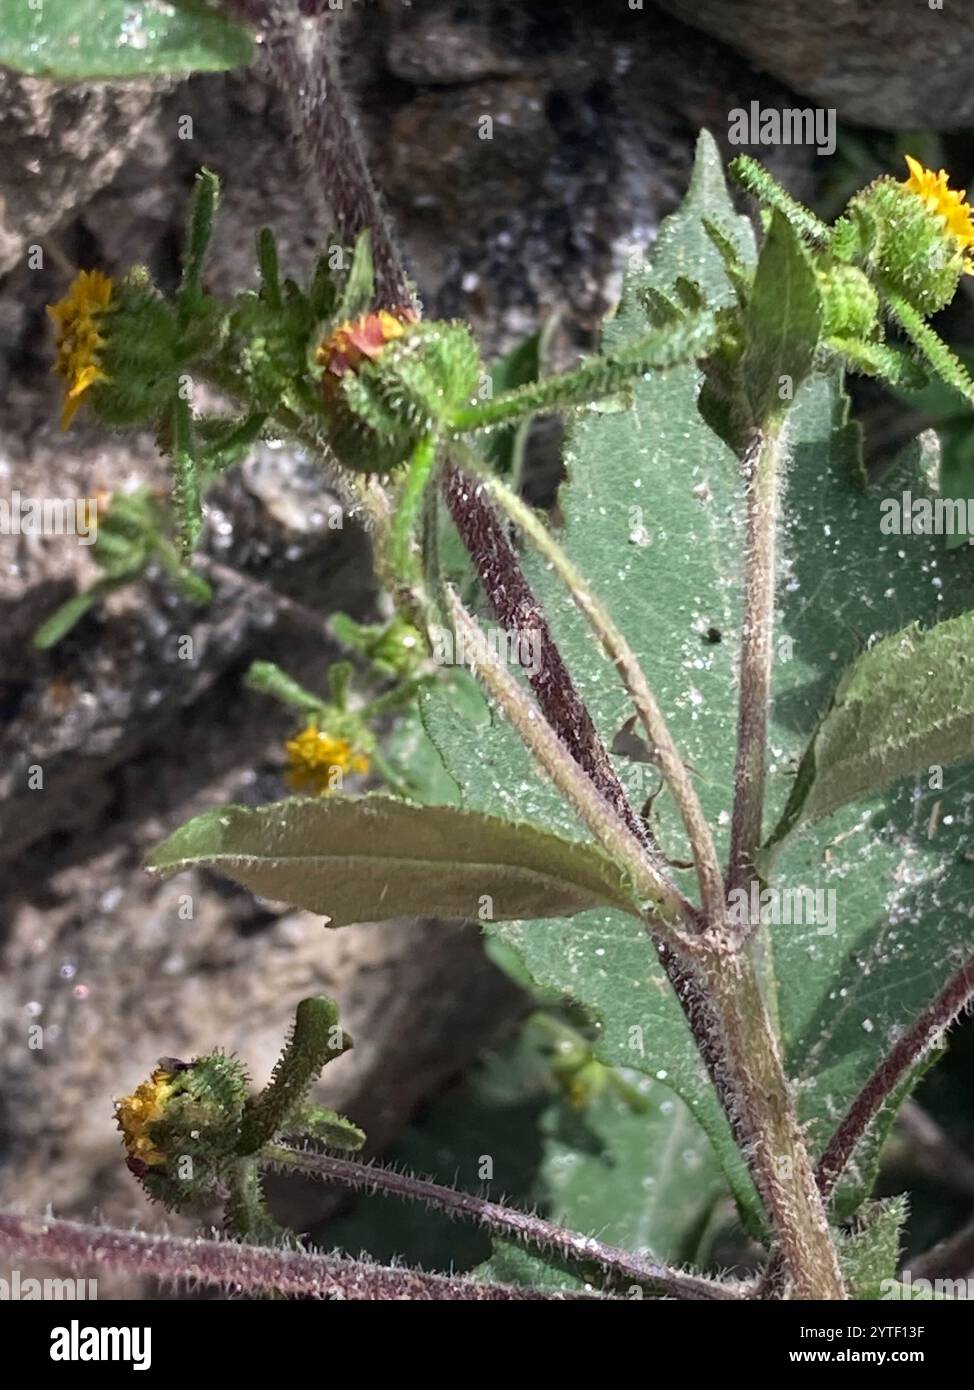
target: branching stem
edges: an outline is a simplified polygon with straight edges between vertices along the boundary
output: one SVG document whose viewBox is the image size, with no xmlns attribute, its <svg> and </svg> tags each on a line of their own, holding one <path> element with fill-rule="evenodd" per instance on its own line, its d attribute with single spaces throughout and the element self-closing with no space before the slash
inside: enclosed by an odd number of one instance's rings
<svg viewBox="0 0 974 1390">
<path fill-rule="evenodd" d="M 683 924 L 701 925 L 701 916 L 671 882 L 665 863 L 626 799 L 592 721 L 545 626 L 544 677 L 533 685 L 540 709 L 479 638 L 479 627 L 454 594 L 447 591 L 447 608 L 458 634 L 486 653 L 478 670 L 480 680 L 598 840 L 630 874 L 636 893 L 657 906 L 647 920 L 770 1216 L 792 1287 L 800 1297 L 844 1297 L 835 1252 L 750 953 L 722 930 L 710 848 L 697 822 L 691 787 L 675 750 L 668 749 L 668 776 L 693 840 L 709 930 L 704 936 L 686 934 Z M 387 305 L 408 304 L 413 296 L 373 187 L 353 118 L 337 81 L 334 25 L 305 22 L 292 0 L 281 6 L 252 3 L 263 13 L 286 14 L 295 31 L 287 34 L 270 25 L 270 65 L 292 104 L 306 151 L 329 188 L 340 230 L 346 237 L 370 226 L 375 247 L 379 296 Z M 781 434 L 762 433 L 743 461 L 748 489 L 748 584 L 741 678 L 738 754 L 729 887 L 747 881 L 760 840 L 764 790 L 775 571 L 775 531 Z M 509 632 L 541 613 L 489 503 L 474 483 L 448 464 L 443 485 L 450 509 L 495 613 Z M 596 359 L 566 380 L 536 386 L 458 413 L 450 425 L 457 431 L 480 428 L 531 411 L 575 403 L 621 366 Z M 582 607 L 620 668 L 655 747 L 660 749 L 658 712 L 594 602 Z M 750 161 L 737 161 L 740 181 L 786 212 L 812 240 L 821 242 L 828 230 L 795 202 L 759 186 Z M 381 553 L 392 520 L 387 512 L 377 519 Z M 652 359 L 643 365 L 661 365 L 653 342 Z"/>
<path fill-rule="evenodd" d="M 447 461 L 443 478 L 443 493 L 453 521 L 468 552 L 486 598 L 498 621 L 509 635 L 529 634 L 537 639 L 540 659 L 525 672 L 544 716 L 584 772 L 644 848 L 660 878 L 669 876 L 664 859 L 630 804 L 588 710 L 584 704 L 551 633 L 546 614 L 523 574 L 518 556 L 483 484 Z M 435 542 L 435 530 L 429 538 Z"/>
<path fill-rule="evenodd" d="M 678 924 L 693 918 L 693 909 L 676 887 L 658 875 L 635 836 L 591 782 L 519 684 L 493 652 L 478 625 L 452 590 L 446 589 L 450 620 L 467 653 L 477 653 L 477 676 L 539 763 L 606 851 L 625 869 L 638 899 L 654 904 L 655 911 L 647 923 L 651 932 L 675 946 L 681 940 Z"/>
<path fill-rule="evenodd" d="M 845 1114 L 818 1163 L 816 1173 L 819 1188 L 825 1198 L 830 1195 L 866 1130 L 901 1081 L 930 1051 L 974 996 L 974 954 L 954 975 L 938 995 L 894 1046 L 872 1074 Z"/>
<path fill-rule="evenodd" d="M 490 475 L 483 479 L 490 494 L 553 567 L 616 667 L 635 707 L 661 771 L 681 815 L 692 848 L 704 912 L 710 921 L 719 921 L 724 913 L 724 887 L 711 832 L 689 775 L 647 679 L 631 647 L 607 611 L 553 535 L 528 505 L 496 476 Z"/>
<path fill-rule="evenodd" d="M 515 1239 L 552 1252 L 566 1260 L 588 1266 L 596 1265 L 616 1283 L 634 1284 L 674 1298 L 697 1300 L 726 1300 L 744 1297 L 744 1287 L 685 1273 L 557 1225 L 531 1213 L 520 1211 L 413 1175 L 374 1165 L 276 1144 L 263 1152 L 263 1158 L 279 1169 L 295 1171 L 354 1190 L 377 1192 L 416 1202 L 459 1219 L 471 1221 L 500 1238 Z"/>
</svg>

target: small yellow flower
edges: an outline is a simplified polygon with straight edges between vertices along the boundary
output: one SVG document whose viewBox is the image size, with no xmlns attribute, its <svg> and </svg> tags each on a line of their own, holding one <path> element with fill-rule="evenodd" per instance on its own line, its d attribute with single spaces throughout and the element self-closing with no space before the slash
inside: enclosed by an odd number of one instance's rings
<svg viewBox="0 0 974 1390">
<path fill-rule="evenodd" d="M 166 1104 L 173 1092 L 173 1073 L 158 1067 L 149 1080 L 139 1085 L 133 1094 L 122 1098 L 116 1104 L 116 1120 L 124 1139 L 129 1158 L 151 1166 L 165 1163 L 165 1156 L 155 1145 L 147 1131 L 163 1117 Z"/>
<path fill-rule="evenodd" d="M 355 749 L 346 739 L 333 737 L 311 723 L 285 745 L 290 766 L 285 778 L 289 787 L 296 792 L 314 795 L 327 795 L 333 791 L 347 772 L 367 774 L 370 764 L 368 756 L 363 752 Z"/>
<path fill-rule="evenodd" d="M 972 209 L 961 192 L 950 188 L 947 174 L 943 169 L 936 173 L 923 167 L 918 161 L 907 155 L 906 160 L 910 176 L 902 185 L 921 198 L 929 212 L 940 218 L 948 235 L 954 238 L 960 251 L 965 252 L 974 244 L 974 221 L 972 217 Z M 967 274 L 974 274 L 974 256 L 964 255 L 964 268 Z"/>
<path fill-rule="evenodd" d="M 68 429 L 85 393 L 96 382 L 108 379 L 100 367 L 99 350 L 106 344 L 99 331 L 99 322 L 109 307 L 113 291 L 113 282 L 109 277 L 96 270 L 79 272 L 66 295 L 47 309 L 57 329 L 56 345 L 57 355 L 53 371 L 65 379 L 66 391 L 61 422 L 62 430 Z"/>
</svg>

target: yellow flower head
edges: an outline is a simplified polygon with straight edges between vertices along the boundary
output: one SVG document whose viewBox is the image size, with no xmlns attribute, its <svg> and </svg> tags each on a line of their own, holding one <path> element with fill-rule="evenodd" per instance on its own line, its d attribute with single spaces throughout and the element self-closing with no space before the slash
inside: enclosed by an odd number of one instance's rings
<svg viewBox="0 0 974 1390">
<path fill-rule="evenodd" d="M 166 1104 L 173 1092 L 173 1073 L 158 1067 L 147 1081 L 142 1083 L 133 1094 L 122 1098 L 116 1103 L 115 1112 L 118 1126 L 123 1135 L 129 1158 L 150 1166 L 165 1163 L 165 1155 L 155 1146 L 148 1130 L 163 1117 Z"/>
<path fill-rule="evenodd" d="M 370 764 L 368 756 L 363 752 L 355 749 L 346 739 L 333 737 L 311 723 L 286 744 L 289 764 L 286 780 L 289 787 L 296 792 L 314 795 L 327 795 L 340 786 L 342 776 L 347 772 L 367 774 Z"/>
<path fill-rule="evenodd" d="M 338 326 L 317 349 L 317 360 L 330 376 L 340 378 L 350 371 L 355 371 L 364 360 L 375 361 L 388 343 L 403 336 L 407 324 L 415 321 L 416 316 L 411 309 L 402 309 L 392 312 L 383 309 L 375 313 L 363 314 L 353 321 L 347 320 Z"/>
<path fill-rule="evenodd" d="M 928 211 L 942 220 L 945 232 L 954 238 L 960 251 L 965 252 L 974 245 L 974 221 L 972 217 L 972 209 L 961 192 L 950 188 L 947 174 L 943 169 L 936 173 L 923 167 L 918 161 L 907 155 L 906 160 L 910 175 L 903 185 L 923 201 Z M 967 274 L 974 274 L 974 256 L 964 255 L 964 268 Z"/>
<path fill-rule="evenodd" d="M 100 367 L 99 352 L 106 342 L 99 332 L 99 322 L 109 306 L 113 290 L 113 281 L 101 271 L 80 271 L 72 283 L 66 295 L 47 309 L 57 329 L 56 345 L 57 355 L 53 371 L 65 379 L 66 391 L 61 422 L 61 429 L 67 429 L 79 407 L 84 393 L 98 381 L 108 379 Z"/>
</svg>

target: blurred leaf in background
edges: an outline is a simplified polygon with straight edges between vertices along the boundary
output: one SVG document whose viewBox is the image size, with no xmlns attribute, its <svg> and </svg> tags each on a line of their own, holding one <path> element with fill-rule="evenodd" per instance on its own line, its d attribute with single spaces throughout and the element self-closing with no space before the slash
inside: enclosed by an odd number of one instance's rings
<svg viewBox="0 0 974 1390">
<path fill-rule="evenodd" d="M 0 64 L 34 76 L 80 80 L 137 78 L 157 74 L 185 74 L 197 71 L 219 71 L 247 65 L 253 57 L 253 42 L 248 31 L 205 0 L 142 0 L 71 0 L 32 6 L 24 0 L 0 0 Z"/>
</svg>

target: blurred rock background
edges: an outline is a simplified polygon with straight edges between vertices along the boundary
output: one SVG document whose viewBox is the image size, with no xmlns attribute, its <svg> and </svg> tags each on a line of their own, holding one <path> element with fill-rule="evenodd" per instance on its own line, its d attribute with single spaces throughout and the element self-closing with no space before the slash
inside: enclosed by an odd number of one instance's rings
<svg viewBox="0 0 974 1390">
<path fill-rule="evenodd" d="M 335 651 L 323 628 L 329 612 L 376 615 L 366 542 L 353 525 L 327 529 L 328 481 L 300 454 L 263 445 L 212 497 L 204 547 L 218 591 L 209 609 L 191 609 L 159 577 L 114 598 L 47 655 L 29 645 L 37 624 L 89 577 L 87 551 L 69 538 L 0 537 L 0 853 L 4 871 L 0 902 L 0 1185 L 4 1201 L 124 1222 L 157 1220 L 122 1165 L 110 1101 L 146 1076 L 158 1053 L 189 1057 L 218 1043 L 239 1052 L 260 1080 L 269 1072 L 296 1000 L 317 989 L 336 995 L 357 1047 L 327 1071 L 319 1096 L 353 1116 L 379 1149 L 524 1012 L 520 993 L 483 955 L 475 929 L 429 922 L 364 925 L 330 935 L 309 915 L 273 912 L 213 877 L 158 885 L 141 872 L 142 855 L 169 830 L 211 803 L 276 797 L 288 716 L 240 684 L 252 658 L 278 659 L 307 683 L 320 685 Z M 972 18 L 903 0 L 819 3 L 561 4 L 551 0 L 346 0 L 343 66 L 358 102 L 375 169 L 429 316 L 469 316 L 489 356 L 505 350 L 556 312 L 555 362 L 586 348 L 617 297 L 627 254 L 647 244 L 684 190 L 696 131 L 706 125 L 726 145 L 729 111 L 740 106 L 834 105 L 843 135 L 831 160 L 799 147 L 759 151 L 792 191 L 831 216 L 849 191 L 891 164 L 898 132 L 911 130 L 965 182 L 971 172 Z M 189 188 L 201 164 L 224 179 L 224 205 L 208 278 L 226 292 L 254 282 L 253 237 L 264 221 L 275 227 L 287 271 L 301 273 L 327 230 L 308 209 L 307 174 L 279 98 L 258 62 L 252 71 L 172 82 L 60 87 L 0 70 L 0 492 L 82 498 L 165 477 L 150 438 L 109 438 L 80 418 L 63 437 L 44 305 L 61 294 L 74 264 L 118 273 L 143 260 L 164 287 L 174 283 Z M 533 438 L 534 469 L 544 478 L 557 471 L 558 426 L 542 421 Z M 912 422 L 883 410 L 874 423 L 887 443 Z M 308 1223 L 322 1196 L 290 1193 L 296 1221 Z M 193 660 L 176 659 L 177 638 L 193 635 Z M 43 1025 L 44 1048 L 28 1050 L 29 1025 Z M 193 920 L 179 917 L 179 894 L 193 896 Z M 32 766 L 43 767 L 44 790 L 27 789 Z M 946 331 L 969 329 L 963 304 Z M 32 246 L 43 248 L 43 268 L 27 268 Z"/>
</svg>

